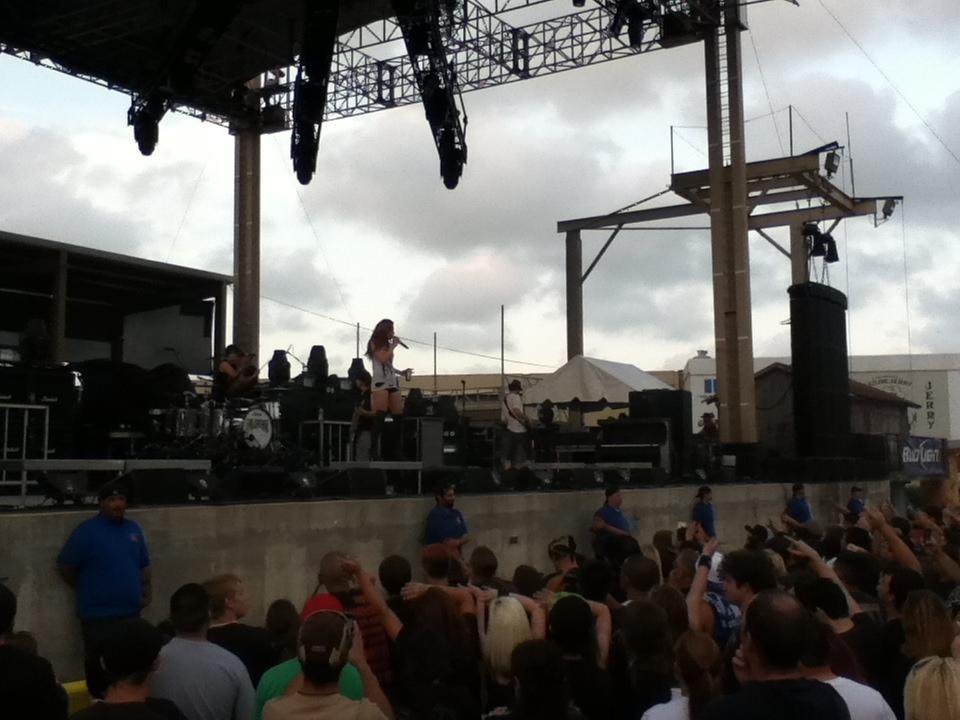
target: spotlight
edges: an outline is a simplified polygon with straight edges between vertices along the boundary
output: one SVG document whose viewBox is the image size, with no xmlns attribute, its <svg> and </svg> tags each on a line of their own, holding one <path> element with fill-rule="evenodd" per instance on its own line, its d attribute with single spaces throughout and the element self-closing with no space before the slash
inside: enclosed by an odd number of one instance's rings
<svg viewBox="0 0 960 720">
<path fill-rule="evenodd" d="M 810 257 L 823 257 L 826 253 L 825 237 L 821 232 L 817 224 L 813 222 L 804 223 L 803 230 L 804 237 L 811 244 L 810 251 Z"/>
<path fill-rule="evenodd" d="M 819 233 L 813 237 L 813 243 L 810 252 L 810 257 L 824 257 L 827 253 L 827 246 L 825 236 Z"/>
<path fill-rule="evenodd" d="M 271 388 L 289 383 L 291 374 L 291 366 L 284 350 L 275 350 L 271 359 L 268 364 L 268 375 Z"/>
<path fill-rule="evenodd" d="M 581 8 L 585 6 L 585 0 L 573 0 L 572 4 L 573 4 L 574 7 Z"/>
<path fill-rule="evenodd" d="M 617 38 L 621 35 L 623 28 L 627 21 L 627 7 L 630 0 L 618 0 L 608 31 L 611 37 Z"/>
<path fill-rule="evenodd" d="M 835 263 L 839 261 L 839 258 L 836 241 L 830 234 L 826 234 L 822 236 L 825 244 L 824 263 Z"/>
<path fill-rule="evenodd" d="M 895 210 L 896 206 L 896 202 L 893 198 L 888 198 L 884 203 L 882 207 L 882 215 L 885 220 L 890 218 Z"/>
<path fill-rule="evenodd" d="M 448 126 L 442 128 L 437 146 L 440 158 L 440 166 L 441 174 L 445 187 L 449 189 L 455 189 L 459 182 L 465 161 L 465 154 L 463 149 L 457 146 L 456 129 Z"/>
<path fill-rule="evenodd" d="M 825 161 L 825 169 L 829 178 L 836 174 L 840 167 L 841 160 L 838 152 L 834 151 L 831 151 L 827 153 Z"/>
<path fill-rule="evenodd" d="M 140 109 L 133 112 L 128 124 L 133 124 L 135 139 L 139 149 L 143 155 L 150 156 L 154 152 L 158 139 L 159 124 L 158 120 L 150 115 L 146 110 Z"/>
<path fill-rule="evenodd" d="M 142 154 L 148 156 L 153 153 L 158 142 L 159 124 L 168 107 L 168 99 L 161 93 L 154 93 L 148 96 L 135 98 L 132 103 L 127 115 L 128 125 L 133 126 L 135 139 Z"/>
</svg>

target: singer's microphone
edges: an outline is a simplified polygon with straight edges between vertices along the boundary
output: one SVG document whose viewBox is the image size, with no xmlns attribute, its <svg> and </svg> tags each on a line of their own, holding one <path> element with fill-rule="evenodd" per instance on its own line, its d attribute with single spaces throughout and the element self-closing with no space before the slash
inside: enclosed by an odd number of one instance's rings
<svg viewBox="0 0 960 720">
<path fill-rule="evenodd" d="M 410 349 L 409 348 L 399 337 L 395 336 L 394 337 L 395 342 L 406 349 Z"/>
</svg>

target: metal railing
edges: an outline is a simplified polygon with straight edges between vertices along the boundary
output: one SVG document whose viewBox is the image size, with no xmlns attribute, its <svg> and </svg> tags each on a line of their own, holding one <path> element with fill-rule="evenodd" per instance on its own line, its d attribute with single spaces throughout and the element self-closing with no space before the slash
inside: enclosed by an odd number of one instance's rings
<svg viewBox="0 0 960 720">
<path fill-rule="evenodd" d="M 0 459 L 5 460 L 48 459 L 49 447 L 49 408 L 45 405 L 13 404 L 0 404 L 2 415 L 2 446 L 0 446 Z M 20 486 L 20 506 L 25 508 L 28 482 L 28 472 L 23 469 L 18 471 L 10 471 L 10 475 L 20 475 L 16 480 L 8 479 L 8 470 L 0 470 L 0 488 Z M 38 442 L 35 430 L 42 425 L 42 436 Z"/>
</svg>

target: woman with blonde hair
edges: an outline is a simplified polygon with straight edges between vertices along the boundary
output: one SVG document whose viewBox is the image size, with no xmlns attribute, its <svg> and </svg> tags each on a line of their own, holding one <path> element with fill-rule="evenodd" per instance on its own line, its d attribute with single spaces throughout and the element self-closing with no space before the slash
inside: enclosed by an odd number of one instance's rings
<svg viewBox="0 0 960 720">
<path fill-rule="evenodd" d="M 928 657 L 915 664 L 907 678 L 904 692 L 905 720 L 956 720 L 960 715 L 960 662 L 952 658 L 936 657 Z"/>
<path fill-rule="evenodd" d="M 545 632 L 545 616 L 542 608 L 529 598 L 515 595 L 495 598 L 489 605 L 489 614 L 481 635 L 487 675 L 487 699 L 485 705 L 488 709 L 512 705 L 513 699 L 513 678 L 511 668 L 512 653 L 519 644 L 531 639 L 543 639 Z M 482 607 L 478 612 L 478 622 L 483 612 Z"/>
</svg>

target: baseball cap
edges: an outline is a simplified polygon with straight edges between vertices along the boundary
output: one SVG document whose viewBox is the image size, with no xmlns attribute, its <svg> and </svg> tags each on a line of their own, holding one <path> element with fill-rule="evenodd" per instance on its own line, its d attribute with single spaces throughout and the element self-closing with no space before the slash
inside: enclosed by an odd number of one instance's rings
<svg viewBox="0 0 960 720">
<path fill-rule="evenodd" d="M 318 612 L 329 611 L 342 612 L 344 608 L 340 600 L 332 594 L 328 593 L 323 593 L 314 596 L 307 601 L 300 615 L 301 621 L 304 621 L 312 615 Z"/>
<path fill-rule="evenodd" d="M 302 624 L 298 636 L 298 656 L 301 662 L 336 667 L 346 664 L 348 655 L 353 642 L 354 624 L 352 620 L 340 612 L 331 610 L 321 610 L 309 616 Z"/>
</svg>

